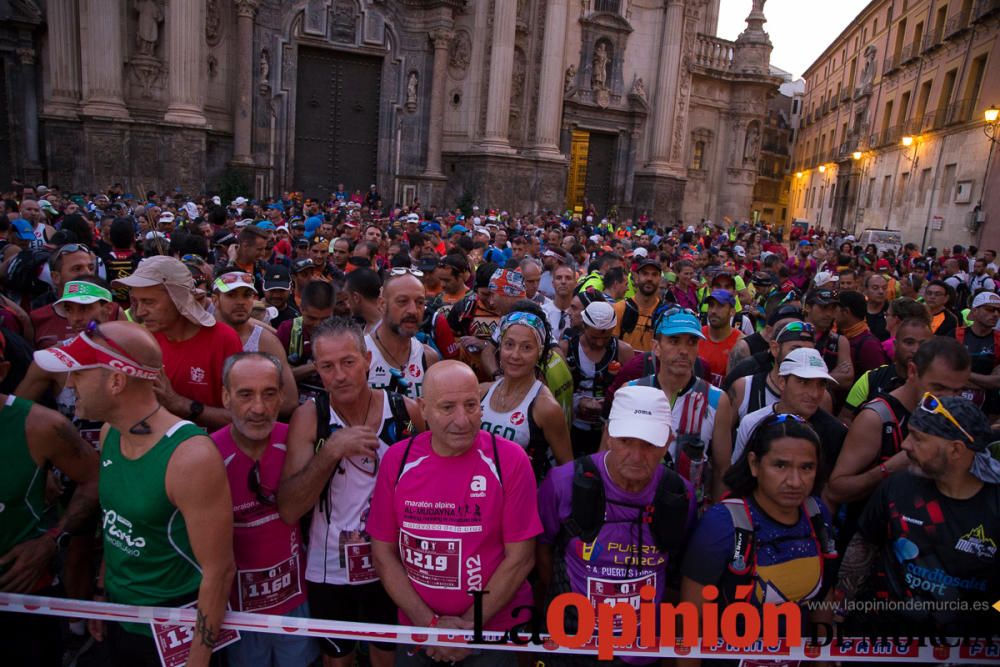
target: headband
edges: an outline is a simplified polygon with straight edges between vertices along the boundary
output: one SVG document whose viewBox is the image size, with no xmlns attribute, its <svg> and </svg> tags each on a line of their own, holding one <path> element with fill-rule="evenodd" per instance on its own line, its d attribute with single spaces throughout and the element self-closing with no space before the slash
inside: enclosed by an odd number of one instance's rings
<svg viewBox="0 0 1000 667">
<path fill-rule="evenodd" d="M 544 348 L 548 336 L 545 324 L 542 319 L 533 313 L 522 311 L 508 313 L 501 321 L 500 326 L 500 335 L 501 341 L 506 332 L 511 326 L 520 325 L 530 328 L 536 336 L 540 348 Z"/>
</svg>

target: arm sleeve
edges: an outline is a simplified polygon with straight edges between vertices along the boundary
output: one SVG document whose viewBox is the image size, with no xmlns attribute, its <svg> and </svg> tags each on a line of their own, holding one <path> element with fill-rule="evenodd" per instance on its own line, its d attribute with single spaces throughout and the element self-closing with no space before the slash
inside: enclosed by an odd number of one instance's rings
<svg viewBox="0 0 1000 667">
<path fill-rule="evenodd" d="M 718 503 L 707 511 L 698 525 L 688 545 L 681 569 L 683 575 L 702 585 L 715 584 L 720 580 L 729 562 L 733 550 L 734 530 L 728 510 Z"/>
</svg>

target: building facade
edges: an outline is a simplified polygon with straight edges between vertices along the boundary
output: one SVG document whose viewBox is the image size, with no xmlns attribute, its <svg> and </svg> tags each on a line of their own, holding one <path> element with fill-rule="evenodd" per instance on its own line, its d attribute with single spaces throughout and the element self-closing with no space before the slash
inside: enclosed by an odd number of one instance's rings
<svg viewBox="0 0 1000 667">
<path fill-rule="evenodd" d="M 807 70 L 802 125 L 796 139 L 792 201 L 793 215 L 826 228 L 860 232 L 866 229 L 900 229 L 905 241 L 924 246 L 995 244 L 1000 238 L 1000 230 L 986 221 L 1000 221 L 1000 187 L 996 170 L 987 171 L 991 142 L 984 134 L 984 110 L 1000 102 L 1000 68 L 996 66 L 1000 45 L 1000 0 L 873 0 Z"/>
<path fill-rule="evenodd" d="M 745 31 L 733 42 L 715 37 L 720 0 L 44 0 L 10 0 L 10 6 L 33 7 L 37 26 L 20 32 L 34 50 L 35 70 L 16 71 L 39 82 L 36 101 L 25 100 L 8 80 L 5 99 L 24 122 L 12 174 L 74 188 L 97 189 L 118 181 L 134 192 L 153 190 L 213 191 L 237 182 L 258 196 L 292 190 L 325 197 L 339 183 L 364 191 L 374 182 L 389 201 L 441 205 L 472 202 L 520 211 L 579 206 L 589 199 L 602 211 L 616 207 L 626 214 L 645 210 L 661 219 L 746 218 L 750 212 L 768 101 L 782 81 L 769 72 L 770 43 L 764 29 L 763 0 L 754 0 Z"/>
<path fill-rule="evenodd" d="M 777 70 L 777 74 L 786 80 L 779 88 L 779 94 L 769 100 L 766 116 L 762 122 L 764 135 L 760 153 L 757 179 L 754 189 L 752 214 L 755 219 L 775 227 L 786 227 L 790 224 L 789 211 L 792 151 L 804 83 L 801 79 L 792 83 L 790 74 Z"/>
</svg>

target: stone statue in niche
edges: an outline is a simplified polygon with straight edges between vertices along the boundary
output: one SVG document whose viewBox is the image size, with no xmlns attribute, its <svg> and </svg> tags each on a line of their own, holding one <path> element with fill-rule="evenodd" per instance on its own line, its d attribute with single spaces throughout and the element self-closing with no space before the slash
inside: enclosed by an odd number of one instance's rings
<svg viewBox="0 0 1000 667">
<path fill-rule="evenodd" d="M 259 63 L 259 78 L 262 83 L 266 83 L 268 82 L 270 66 L 270 57 L 268 49 L 262 49 L 260 54 Z"/>
<path fill-rule="evenodd" d="M 763 11 L 766 0 L 752 0 L 752 8 L 751 13 L 763 13 Z"/>
<path fill-rule="evenodd" d="M 408 76 L 406 94 L 406 108 L 411 112 L 415 110 L 417 105 L 418 85 L 418 75 L 416 71 L 411 71 Z"/>
<path fill-rule="evenodd" d="M 643 80 L 640 76 L 635 81 L 632 86 L 630 93 L 630 95 L 634 95 L 644 101 L 647 101 L 647 95 Z"/>
<path fill-rule="evenodd" d="M 575 81 L 577 73 L 577 67 L 571 63 L 565 72 L 564 83 L 564 94 L 571 94 L 575 87 Z"/>
<path fill-rule="evenodd" d="M 606 89 L 607 73 L 609 58 L 607 47 L 603 41 L 597 43 L 592 63 L 591 87 L 595 90 Z"/>
<path fill-rule="evenodd" d="M 756 161 L 757 156 L 760 146 L 760 131 L 757 123 L 752 123 L 748 128 L 746 138 L 744 144 L 744 163 Z"/>
<path fill-rule="evenodd" d="M 451 45 L 449 61 L 449 65 L 454 69 L 464 71 L 469 65 L 471 61 L 471 43 L 468 34 L 463 31 L 459 31 L 456 35 Z"/>
<path fill-rule="evenodd" d="M 139 55 L 152 56 L 154 52 L 159 39 L 159 23 L 164 21 L 163 11 L 155 0 L 135 0 L 134 7 L 138 15 L 136 39 L 136 47 Z"/>
<path fill-rule="evenodd" d="M 872 83 L 875 71 L 875 59 L 877 50 L 874 45 L 868 45 L 863 52 L 864 62 L 861 77 L 861 85 L 866 85 Z"/>
</svg>

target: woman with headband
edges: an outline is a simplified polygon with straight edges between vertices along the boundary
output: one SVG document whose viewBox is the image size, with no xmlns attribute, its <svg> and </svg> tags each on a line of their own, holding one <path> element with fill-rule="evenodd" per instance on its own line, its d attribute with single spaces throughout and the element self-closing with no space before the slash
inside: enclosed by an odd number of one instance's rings
<svg viewBox="0 0 1000 667">
<path fill-rule="evenodd" d="M 482 429 L 515 442 L 524 447 L 532 461 L 537 481 L 543 480 L 554 459 L 557 465 L 573 460 L 568 427 L 563 410 L 551 392 L 538 377 L 549 348 L 549 332 L 544 319 L 530 312 L 516 311 L 508 314 L 500 321 L 498 355 L 502 376 L 494 382 L 482 384 Z"/>
</svg>

